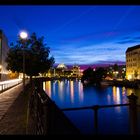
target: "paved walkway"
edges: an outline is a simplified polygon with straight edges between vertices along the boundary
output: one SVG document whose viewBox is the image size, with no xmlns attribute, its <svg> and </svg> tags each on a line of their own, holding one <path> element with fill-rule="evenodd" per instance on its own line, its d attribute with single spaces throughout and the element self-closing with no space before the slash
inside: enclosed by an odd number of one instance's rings
<svg viewBox="0 0 140 140">
<path fill-rule="evenodd" d="M 0 94 L 0 135 L 24 135 L 33 134 L 35 133 L 30 133 L 30 131 L 28 131 L 30 127 L 28 122 L 30 122 L 32 121 L 28 120 L 30 121 L 27 120 L 32 117 L 30 117 L 28 118 L 29 114 L 28 106 L 29 102 L 30 96 L 33 90 L 31 85 L 27 85 L 25 91 L 25 93 L 22 92 L 23 88 L 21 83 L 20 85 L 19 85 Z M 50 110 L 47 115 L 46 117 L 48 118 L 47 121 L 50 121 L 47 125 L 47 129 L 52 131 L 47 133 L 50 134 L 77 134 L 77 130 L 58 108 L 54 106 L 55 107 L 54 111 L 52 111 L 49 109 Z M 39 124 L 38 121 L 34 124 Z M 49 117 L 50 115 L 51 121 L 49 120 Z M 43 117 L 45 120 L 47 120 L 45 118 Z M 31 129 L 33 129 L 32 126 Z M 52 122 L 54 123 L 49 123 Z M 53 124 L 53 128 L 52 126 Z"/>
<path fill-rule="evenodd" d="M 24 85 L 22 83 L 6 91 L 1 93 L 0 96 L 0 121 L 4 115 L 15 100 L 19 94 L 23 89 L 22 85 Z"/>
<path fill-rule="evenodd" d="M 15 120 L 17 121 L 20 115 L 21 113 L 22 115 L 22 111 L 24 112 L 23 108 L 26 108 L 21 106 L 25 104 L 21 101 L 25 99 L 26 98 L 20 97 L 22 95 L 23 96 L 22 92 L 23 88 L 23 84 L 22 83 L 18 85 L 0 94 L 0 134 L 14 134 L 15 132 L 14 133 L 11 131 L 15 130 L 13 128 L 18 124 L 15 124 Z M 20 114 L 19 112 L 20 110 Z M 27 85 L 27 82 L 26 83 Z"/>
</svg>

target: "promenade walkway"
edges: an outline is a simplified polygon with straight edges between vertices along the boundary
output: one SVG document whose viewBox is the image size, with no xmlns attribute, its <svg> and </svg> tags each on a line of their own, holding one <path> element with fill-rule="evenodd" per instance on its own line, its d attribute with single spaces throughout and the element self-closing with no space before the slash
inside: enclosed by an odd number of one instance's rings
<svg viewBox="0 0 140 140">
<path fill-rule="evenodd" d="M 18 134 L 25 134 L 26 132 L 26 124 L 27 106 L 27 100 L 26 102 L 27 93 L 26 95 L 22 93 L 23 88 L 23 84 L 22 83 L 6 91 L 1 93 L 0 96 L 0 133 L 1 135 Z M 27 84 L 28 80 L 26 83 Z"/>
<path fill-rule="evenodd" d="M 79 134 L 79 132 L 73 125 L 59 109 L 50 99 L 49 106 L 47 104 L 45 113 L 47 110 L 46 116 L 42 118 L 42 114 L 41 113 L 39 117 L 34 120 L 35 119 L 31 117 L 35 114 L 33 113 L 32 116 L 29 112 L 29 105 L 28 107 L 30 95 L 33 91 L 33 87 L 32 86 L 28 84 L 25 89 L 25 93 L 22 92 L 23 88 L 23 84 L 20 84 L 0 94 L 0 135 L 17 135 L 40 134 L 37 128 L 37 131 L 35 128 L 38 126 L 40 126 L 42 121 L 46 124 L 45 130 L 42 124 L 42 126 L 42 127 L 46 133 L 40 133 L 43 134 Z M 32 111 L 38 114 L 42 110 L 34 110 Z M 45 96 L 46 97 L 47 95 L 42 93 L 43 97 Z M 34 129 L 36 130 L 35 133 L 31 131 L 34 130 Z M 41 121 L 39 121 L 40 120 L 34 121 L 37 119 L 41 119 Z M 41 106 L 43 107 L 42 109 L 45 107 Z"/>
</svg>

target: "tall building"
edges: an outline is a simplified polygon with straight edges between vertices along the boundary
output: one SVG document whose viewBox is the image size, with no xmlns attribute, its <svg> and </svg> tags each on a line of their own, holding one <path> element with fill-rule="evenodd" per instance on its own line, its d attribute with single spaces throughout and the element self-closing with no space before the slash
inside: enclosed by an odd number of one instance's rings
<svg viewBox="0 0 140 140">
<path fill-rule="evenodd" d="M 8 70 L 6 68 L 7 65 L 5 61 L 7 54 L 8 50 L 9 52 L 8 40 L 6 36 L 5 35 L 1 29 L 0 32 L 0 81 L 3 81 L 8 79 Z"/>
<path fill-rule="evenodd" d="M 129 47 L 126 51 L 126 78 L 129 80 L 140 79 L 140 45 L 135 45 L 137 46 Z"/>
</svg>

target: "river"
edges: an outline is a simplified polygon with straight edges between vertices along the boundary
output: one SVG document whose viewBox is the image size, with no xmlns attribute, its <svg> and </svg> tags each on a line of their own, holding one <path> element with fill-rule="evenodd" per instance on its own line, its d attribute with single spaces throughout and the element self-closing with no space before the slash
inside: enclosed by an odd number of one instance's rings
<svg viewBox="0 0 140 140">
<path fill-rule="evenodd" d="M 140 89 L 133 89 L 122 87 L 117 87 L 113 86 L 103 87 L 90 86 L 84 87 L 80 80 L 65 80 L 61 81 L 57 80 L 55 81 L 47 81 L 43 83 L 43 87 L 46 92 L 48 95 L 56 104 L 60 109 L 67 108 L 76 107 L 80 107 L 96 105 L 106 105 L 119 104 L 128 103 L 128 98 L 126 97 L 132 93 L 132 92 L 136 94 L 139 98 L 138 99 L 138 104 L 140 104 Z M 130 130 L 129 115 L 129 110 L 127 106 L 122 107 L 108 108 L 99 109 L 98 113 L 99 119 L 99 134 L 129 134 Z M 78 111 L 64 111 L 65 114 L 75 125 L 83 134 L 91 134 L 95 132 L 94 125 L 94 114 L 93 110 L 82 110 Z M 140 125 L 140 121 L 138 121 L 139 127 Z M 140 116 L 140 113 L 138 113 L 138 116 Z"/>
</svg>

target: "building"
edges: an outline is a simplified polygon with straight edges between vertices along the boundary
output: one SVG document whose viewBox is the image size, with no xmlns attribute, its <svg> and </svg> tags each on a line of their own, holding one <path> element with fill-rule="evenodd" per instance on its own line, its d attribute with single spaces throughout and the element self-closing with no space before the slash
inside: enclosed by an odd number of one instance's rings
<svg viewBox="0 0 140 140">
<path fill-rule="evenodd" d="M 7 54 L 8 50 L 9 52 L 8 40 L 2 30 L 0 30 L 0 81 L 3 81 L 9 79 L 8 76 L 8 70 L 6 68 L 7 65 L 5 61 Z"/>
<path fill-rule="evenodd" d="M 71 70 L 72 70 L 73 77 L 80 77 L 81 76 L 80 67 L 76 65 L 74 65 Z"/>
<path fill-rule="evenodd" d="M 55 72 L 55 76 L 65 77 L 66 76 L 66 72 L 68 69 L 66 65 L 62 63 L 63 64 L 59 64 L 56 69 Z"/>
<path fill-rule="evenodd" d="M 61 65 L 60 63 L 57 67 L 57 69 L 61 69 L 66 70 L 67 68 L 67 66 L 66 65 L 62 63 Z"/>
<path fill-rule="evenodd" d="M 140 45 L 135 45 L 137 46 L 129 47 L 126 51 L 126 78 L 129 80 L 140 79 Z"/>
</svg>

